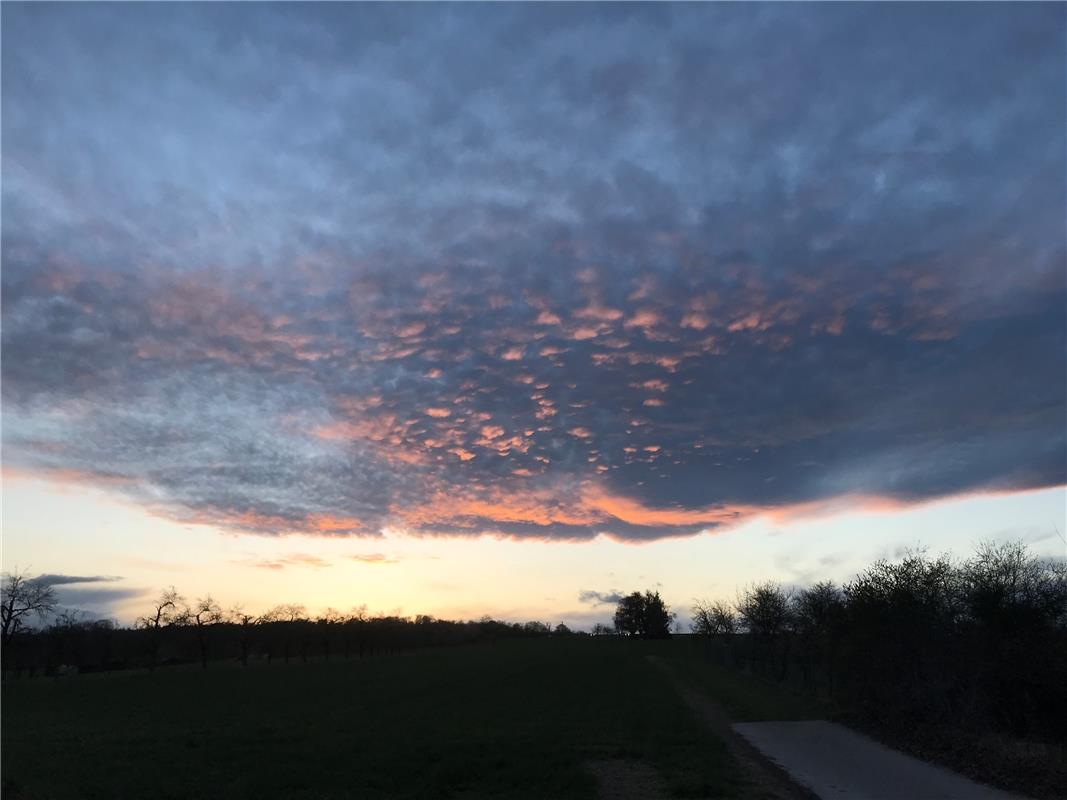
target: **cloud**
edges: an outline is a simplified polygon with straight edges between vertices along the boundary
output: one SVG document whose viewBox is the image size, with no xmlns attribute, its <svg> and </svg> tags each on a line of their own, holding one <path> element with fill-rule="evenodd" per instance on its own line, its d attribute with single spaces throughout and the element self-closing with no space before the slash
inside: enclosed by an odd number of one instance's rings
<svg viewBox="0 0 1067 800">
<path fill-rule="evenodd" d="M 103 486 L 171 519 L 264 535 L 379 536 L 383 530 L 432 535 L 640 541 L 720 529 L 760 514 L 787 516 L 846 501 L 908 503 L 965 492 L 1034 488 L 1067 482 L 1067 289 L 1064 278 L 1064 108 L 1064 8 L 1055 6 L 884 9 L 842 6 L 599 8 L 209 7 L 147 6 L 130 15 L 104 6 L 13 6 L 4 23 L 3 379 L 5 467 Z"/>
<path fill-rule="evenodd" d="M 280 570 L 290 566 L 319 568 L 330 567 L 331 563 L 315 555 L 295 553 L 286 555 L 271 559 L 251 559 L 235 562 L 243 565 L 261 569 Z"/>
<path fill-rule="evenodd" d="M 53 586 L 76 584 L 111 582 L 122 580 L 122 577 L 112 576 L 78 576 L 48 573 L 44 573 L 34 577 L 36 582 Z"/>
<path fill-rule="evenodd" d="M 234 563 L 261 569 L 280 570 L 290 567 L 309 567 L 317 569 L 332 566 L 331 562 L 315 555 L 302 553 L 294 553 L 280 556 L 275 558 L 251 559 L 238 560 Z M 370 565 L 389 565 L 399 563 L 401 559 L 381 553 L 366 553 L 364 554 L 352 554 L 344 557 L 351 560 Z"/>
<path fill-rule="evenodd" d="M 581 590 L 578 595 L 578 601 L 582 603 L 594 605 L 614 605 L 621 601 L 624 595 L 619 592 L 613 590 L 609 592 L 600 592 L 593 590 Z"/>
<path fill-rule="evenodd" d="M 122 581 L 122 577 L 97 575 L 87 576 L 70 575 L 51 573 L 43 573 L 33 578 L 37 582 L 55 587 L 56 602 L 60 609 L 81 609 L 91 616 L 111 616 L 116 606 L 128 601 L 146 596 L 149 592 L 144 588 L 120 586 L 99 586 L 93 584 L 109 584 Z"/>
<path fill-rule="evenodd" d="M 399 558 L 389 556 L 379 553 L 371 553 L 369 554 L 360 554 L 350 555 L 349 558 L 358 562 L 373 565 L 387 565 L 399 563 Z"/>
<path fill-rule="evenodd" d="M 73 608 L 83 608 L 97 613 L 110 614 L 112 607 L 123 602 L 146 596 L 151 593 L 147 589 L 132 587 L 78 587 L 60 586 L 56 592 L 57 601 L 61 606 Z"/>
</svg>

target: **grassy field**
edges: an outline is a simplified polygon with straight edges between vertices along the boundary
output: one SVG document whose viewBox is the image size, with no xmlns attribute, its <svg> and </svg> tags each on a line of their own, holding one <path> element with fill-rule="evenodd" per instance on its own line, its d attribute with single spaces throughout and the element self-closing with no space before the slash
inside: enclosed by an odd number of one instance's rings
<svg viewBox="0 0 1067 800">
<path fill-rule="evenodd" d="M 716 699 L 734 722 L 745 722 L 820 719 L 834 716 L 834 711 L 829 705 L 809 695 L 799 694 L 776 682 L 723 665 L 716 657 L 708 657 L 698 642 L 681 639 L 662 649 L 660 657 L 666 661 L 679 678 L 705 694 Z"/>
<path fill-rule="evenodd" d="M 218 663 L 207 670 L 174 668 L 147 673 L 15 681 L 3 686 L 2 767 L 5 798 L 372 797 L 596 797 L 596 781 L 585 766 L 592 760 L 617 757 L 654 766 L 673 795 L 738 798 L 747 792 L 724 745 L 690 715 L 661 672 L 643 658 L 646 652 L 668 653 L 675 644 L 590 640 L 535 640 L 436 650 L 357 661 L 263 666 L 246 669 Z"/>
</svg>

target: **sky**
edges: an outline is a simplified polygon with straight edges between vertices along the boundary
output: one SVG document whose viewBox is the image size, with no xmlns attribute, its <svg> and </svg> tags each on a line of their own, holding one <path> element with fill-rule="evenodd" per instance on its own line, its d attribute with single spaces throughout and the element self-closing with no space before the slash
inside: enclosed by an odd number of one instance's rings
<svg viewBox="0 0 1067 800">
<path fill-rule="evenodd" d="M 1067 497 L 1067 123 L 1067 8 L 1058 4 L 592 5 L 4 4 L 2 27 L 2 290 L 3 566 L 53 575 L 64 603 L 129 620 L 164 585 L 262 609 L 279 604 L 590 623 L 607 619 L 618 592 L 657 586 L 682 613 L 695 598 L 730 594 L 749 580 L 845 579 L 871 560 L 920 544 L 965 555 L 981 538 L 1024 538 L 1040 555 L 1061 555 Z"/>
</svg>

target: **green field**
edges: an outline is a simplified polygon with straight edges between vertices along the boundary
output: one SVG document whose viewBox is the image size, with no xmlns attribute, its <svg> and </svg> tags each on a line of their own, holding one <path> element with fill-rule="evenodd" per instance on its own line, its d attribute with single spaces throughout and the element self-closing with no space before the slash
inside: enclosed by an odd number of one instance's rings
<svg viewBox="0 0 1067 800">
<path fill-rule="evenodd" d="M 697 643 L 684 640 L 662 649 L 661 657 L 681 680 L 717 701 L 733 722 L 745 722 L 820 719 L 834 716 L 834 710 L 828 703 L 822 702 L 808 695 L 799 694 L 772 680 L 737 670 L 725 665 L 718 658 L 708 657 Z"/>
<path fill-rule="evenodd" d="M 140 673 L 13 681 L 3 686 L 2 767 L 5 798 L 368 797 L 597 797 L 597 782 L 587 768 L 589 761 L 618 758 L 654 767 L 670 794 L 685 797 L 746 797 L 745 786 L 725 746 L 684 707 L 664 673 L 644 658 L 649 651 L 684 660 L 679 643 L 545 639 L 443 649 L 370 659 L 250 667 L 214 664 L 206 671 L 183 667 Z"/>
</svg>

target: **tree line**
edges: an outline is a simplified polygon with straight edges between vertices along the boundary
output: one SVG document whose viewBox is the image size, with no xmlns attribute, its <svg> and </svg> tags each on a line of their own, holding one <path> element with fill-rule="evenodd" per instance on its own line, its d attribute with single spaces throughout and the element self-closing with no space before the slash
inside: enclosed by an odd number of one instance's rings
<svg viewBox="0 0 1067 800">
<path fill-rule="evenodd" d="M 332 608 L 312 616 L 302 604 L 281 604 L 259 615 L 246 612 L 240 605 L 225 610 L 210 594 L 190 602 L 173 587 L 161 592 L 131 627 L 121 627 L 111 620 L 86 618 L 85 613 L 58 608 L 54 587 L 21 573 L 5 573 L 0 584 L 0 620 L 3 650 L 2 672 L 5 678 L 142 668 L 152 670 L 165 665 L 196 663 L 206 669 L 211 661 L 230 660 L 247 667 L 252 662 L 272 663 L 314 659 L 359 658 L 436 646 L 494 642 L 501 639 L 576 635 L 563 623 L 553 627 L 543 622 L 509 623 L 485 617 L 475 621 L 442 620 L 431 616 L 370 615 L 363 606 L 344 613 Z"/>
<path fill-rule="evenodd" d="M 768 581 L 741 590 L 735 602 L 700 602 L 693 608 L 692 632 L 702 637 L 709 656 L 832 699 L 837 704 L 882 725 L 948 725 L 1058 741 L 1067 740 L 1067 563 L 1037 558 L 1021 542 L 981 544 L 973 556 L 961 561 L 916 550 L 895 563 L 881 559 L 841 586 L 827 580 L 799 589 Z"/>
<path fill-rule="evenodd" d="M 1034 557 L 1022 543 L 986 544 L 964 561 L 914 551 L 896 562 L 878 561 L 841 586 L 826 580 L 800 589 L 769 581 L 742 589 L 735 601 L 698 602 L 691 626 L 709 657 L 828 698 L 858 715 L 887 724 L 948 724 L 1063 741 L 1067 734 L 1067 563 Z M 303 605 L 284 604 L 257 615 L 238 607 L 225 610 L 209 595 L 190 602 L 172 587 L 160 593 L 130 628 L 58 609 L 54 588 L 22 574 L 5 574 L 0 589 L 4 676 L 128 669 L 228 660 L 240 663 L 363 657 L 424 647 L 494 641 L 507 638 L 575 635 L 565 626 L 540 622 L 508 623 L 485 617 L 476 621 L 448 621 L 427 616 L 368 615 L 365 608 L 310 615 Z M 596 625 L 592 633 L 651 639 L 669 637 L 675 616 L 656 591 L 626 594 L 618 603 L 612 626 Z"/>
</svg>

